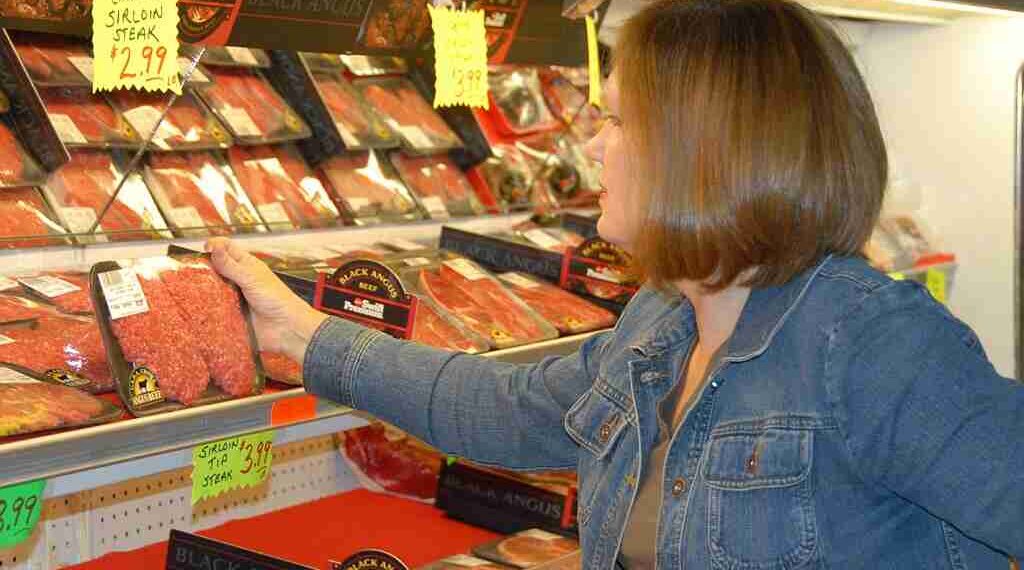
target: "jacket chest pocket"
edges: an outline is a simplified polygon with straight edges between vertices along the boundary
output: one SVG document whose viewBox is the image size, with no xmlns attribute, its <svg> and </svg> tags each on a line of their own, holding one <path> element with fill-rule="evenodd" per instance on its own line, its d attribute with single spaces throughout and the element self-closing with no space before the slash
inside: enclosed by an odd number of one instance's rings
<svg viewBox="0 0 1024 570">
<path fill-rule="evenodd" d="M 577 400 L 566 413 L 564 426 L 569 436 L 582 447 L 578 464 L 579 488 L 577 516 L 580 526 L 585 526 L 591 517 L 598 496 L 602 495 L 603 487 L 614 484 L 615 480 L 623 477 L 614 477 L 614 451 L 620 444 L 629 421 L 628 412 L 616 402 L 592 388 Z"/>
<path fill-rule="evenodd" d="M 708 488 L 707 516 L 709 549 L 715 569 L 790 570 L 804 567 L 814 556 L 818 544 L 811 477 L 813 430 L 769 429 L 712 436 L 702 474 Z"/>
</svg>

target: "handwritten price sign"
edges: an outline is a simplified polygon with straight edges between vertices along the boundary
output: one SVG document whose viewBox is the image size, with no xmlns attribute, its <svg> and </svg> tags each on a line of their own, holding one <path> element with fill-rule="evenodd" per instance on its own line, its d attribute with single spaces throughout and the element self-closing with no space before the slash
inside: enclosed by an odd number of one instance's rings
<svg viewBox="0 0 1024 570">
<path fill-rule="evenodd" d="M 192 504 L 206 498 L 214 497 L 233 488 L 251 487 L 262 483 L 269 473 L 271 463 L 274 431 L 266 431 L 258 433 L 204 444 L 193 449 L 192 496 Z"/>
<path fill-rule="evenodd" d="M 452 10 L 446 7 L 436 8 L 428 4 L 434 36 L 436 77 L 434 107 L 461 105 L 489 108 L 488 93 L 487 49 L 484 24 L 484 12 L 480 10 Z"/>
<path fill-rule="evenodd" d="M 45 480 L 40 480 L 7 487 L 0 489 L 0 549 L 10 547 L 20 543 L 30 536 L 39 520 L 42 503 L 42 494 L 45 487 Z"/>
<path fill-rule="evenodd" d="M 133 88 L 153 91 L 171 91 L 181 94 L 178 58 L 178 12 L 175 0 L 94 0 L 92 9 L 93 21 L 94 64 L 93 91 Z"/>
</svg>

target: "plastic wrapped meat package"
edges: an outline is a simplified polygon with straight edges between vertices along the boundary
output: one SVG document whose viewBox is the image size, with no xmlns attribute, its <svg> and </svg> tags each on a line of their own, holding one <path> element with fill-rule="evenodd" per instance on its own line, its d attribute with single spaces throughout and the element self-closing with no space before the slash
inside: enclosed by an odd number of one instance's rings
<svg viewBox="0 0 1024 570">
<path fill-rule="evenodd" d="M 140 141 L 136 132 L 113 108 L 102 96 L 92 94 L 88 88 L 63 88 L 51 87 L 39 89 L 39 93 L 46 107 L 49 118 L 62 142 L 69 146 L 82 147 L 125 147 L 138 145 Z"/>
<path fill-rule="evenodd" d="M 402 138 L 406 148 L 418 154 L 430 154 L 462 146 L 458 137 L 417 90 L 413 84 L 404 78 L 371 78 L 357 80 L 353 83 L 366 100 L 381 116 L 387 125 Z"/>
<path fill-rule="evenodd" d="M 322 163 L 321 168 L 333 191 L 335 200 L 359 223 L 399 220 L 421 219 L 421 215 L 413 197 L 392 169 L 386 158 L 377 151 L 366 151 L 335 156 Z"/>
<path fill-rule="evenodd" d="M 432 347 L 474 354 L 485 352 L 489 349 L 488 341 L 472 331 L 455 318 L 441 309 L 429 298 L 421 297 L 418 304 L 412 334 L 410 340 Z"/>
<path fill-rule="evenodd" d="M 531 221 L 527 221 L 513 227 L 512 239 L 525 242 L 544 249 L 561 253 L 565 253 L 571 249 L 577 247 L 582 244 L 584 240 L 583 236 L 562 227 L 545 227 Z"/>
<path fill-rule="evenodd" d="M 507 291 L 499 281 L 485 272 L 472 261 L 461 257 L 417 269 L 417 280 L 406 279 L 406 283 L 413 283 L 421 297 L 426 297 L 455 317 L 471 331 L 486 339 L 492 347 L 500 349 L 550 339 L 558 336 L 557 330 L 546 322 L 522 301 Z"/>
<path fill-rule="evenodd" d="M 53 315 L 55 314 L 52 310 L 32 300 L 17 294 L 12 294 L 9 289 L 0 294 L 0 324 L 25 321 Z"/>
<path fill-rule="evenodd" d="M 407 185 L 419 198 L 424 207 L 432 218 L 445 218 L 450 215 L 459 216 L 470 216 L 484 213 L 484 208 L 478 199 L 472 186 L 458 167 L 444 155 L 429 157 L 411 157 L 399 152 L 391 155 L 392 163 Z"/>
<path fill-rule="evenodd" d="M 223 124 L 227 126 L 237 143 L 244 144 L 259 144 L 309 138 L 311 130 L 277 93 L 266 79 L 257 70 L 241 68 L 215 68 L 210 71 L 214 84 L 198 89 L 199 93 Z"/>
<path fill-rule="evenodd" d="M 333 71 L 313 71 L 312 76 L 320 95 L 330 114 L 335 126 L 347 149 L 385 148 L 398 146 L 399 142 L 390 129 L 341 73 Z"/>
<path fill-rule="evenodd" d="M 229 162 L 235 177 L 270 230 L 288 230 L 307 227 L 328 227 L 339 223 L 339 212 L 321 182 L 309 168 L 293 145 L 272 146 L 232 147 L 228 152 Z"/>
<path fill-rule="evenodd" d="M 59 219 L 71 233 L 86 234 L 94 226 L 105 205 L 110 199 L 123 175 L 122 171 L 109 153 L 101 151 L 75 150 L 71 152 L 71 160 L 52 175 L 42 189 Z M 79 235 L 74 238 L 81 243 L 92 243 L 100 241 L 140 240 L 171 237 L 163 218 L 151 194 L 140 176 L 134 174 L 127 181 L 100 221 L 96 235 Z"/>
<path fill-rule="evenodd" d="M 579 549 L 578 541 L 560 535 L 537 529 L 529 529 L 504 538 L 475 547 L 473 551 L 477 556 L 519 568 L 529 568 L 559 559 L 571 554 Z"/>
<path fill-rule="evenodd" d="M 542 133 L 531 137 L 517 140 L 515 145 L 532 164 L 531 171 L 536 172 L 538 179 L 546 184 L 561 206 L 566 207 L 591 205 L 597 202 L 600 173 L 599 166 L 585 155 L 582 145 L 569 135 L 564 134 Z"/>
<path fill-rule="evenodd" d="M 113 404 L 77 389 L 46 381 L 26 371 L 10 366 L 0 365 L 0 437 L 4 437 L 108 422 L 119 418 L 123 411 Z"/>
<path fill-rule="evenodd" d="M 496 126 L 505 134 L 515 136 L 560 128 L 562 124 L 548 108 L 543 95 L 540 78 L 536 68 L 504 68 L 499 67 L 491 70 L 488 76 L 492 104 L 491 111 L 492 115 L 497 117 Z"/>
<path fill-rule="evenodd" d="M 432 501 L 435 496 L 443 457 L 438 451 L 413 438 L 401 430 L 378 421 L 373 421 L 369 425 L 339 433 L 337 437 L 340 452 L 360 481 L 369 489 L 380 492 L 385 492 L 421 501 Z"/>
<path fill-rule="evenodd" d="M 460 554 L 447 557 L 419 568 L 416 570 L 460 570 L 468 568 L 475 570 L 506 570 L 512 567 L 503 565 L 469 555 Z"/>
<path fill-rule="evenodd" d="M 209 235 L 228 235 L 234 232 L 261 232 L 266 231 L 248 197 L 241 189 L 217 156 L 210 153 L 176 153 L 172 154 L 151 154 L 144 173 L 145 179 L 168 223 L 183 237 L 201 237 Z"/>
<path fill-rule="evenodd" d="M 349 72 L 356 76 L 398 75 L 404 74 L 408 71 L 408 67 L 404 59 L 399 57 L 387 56 L 375 56 L 348 54 L 343 54 L 339 57 Z"/>
<path fill-rule="evenodd" d="M 549 186 L 534 168 L 519 149 L 511 145 L 497 144 L 492 147 L 492 156 L 472 169 L 478 181 L 478 195 L 486 206 L 500 210 L 513 210 L 529 208 L 544 210 L 556 208 L 557 204 Z"/>
<path fill-rule="evenodd" d="M 29 294 L 57 308 L 60 312 L 68 314 L 93 314 L 93 309 L 90 294 L 90 286 L 88 273 L 72 269 L 46 271 L 20 275 L 13 277 Z"/>
<path fill-rule="evenodd" d="M 113 391 L 114 385 L 100 331 L 95 320 L 91 317 L 47 315 L 28 322 L 11 325 L 0 325 L 0 363 L 13 364 L 65 385 L 95 393 Z"/>
<path fill-rule="evenodd" d="M 46 179 L 46 174 L 36 161 L 27 151 L 17 139 L 13 130 L 5 122 L 0 122 L 0 188 L 30 186 L 40 185 Z"/>
<path fill-rule="evenodd" d="M 615 325 L 616 317 L 613 313 L 586 301 L 554 285 L 520 273 L 512 272 L 498 275 L 499 279 L 518 297 L 563 334 L 576 334 L 609 327 Z"/>
<path fill-rule="evenodd" d="M 257 365 L 252 336 L 239 291 L 216 273 L 204 257 L 161 257 L 140 259 L 128 264 L 101 264 L 95 268 L 105 306 L 103 316 L 117 342 L 126 365 L 132 373 L 144 366 L 151 373 L 163 398 L 186 405 L 199 403 L 210 395 L 205 393 L 211 385 L 230 397 L 240 397 L 258 392 L 262 387 L 262 369 Z M 144 299 L 144 304 L 128 303 L 124 299 Z M 127 379 L 119 378 L 123 386 Z"/>
<path fill-rule="evenodd" d="M 151 143 L 159 150 L 199 150 L 224 148 L 230 145 L 230 137 L 215 116 L 198 101 L 192 93 L 187 91 L 177 98 L 163 120 L 159 121 L 168 100 L 167 95 L 129 90 L 116 90 L 108 95 L 116 108 L 141 137 L 148 138 L 153 129 L 158 129 Z"/>
<path fill-rule="evenodd" d="M 87 46 L 63 36 L 51 34 L 34 34 L 11 31 L 11 37 L 18 55 L 27 70 L 33 83 L 38 86 L 91 86 L 91 78 L 83 74 L 80 69 L 90 71 L 92 59 L 87 50 Z"/>
<path fill-rule="evenodd" d="M 57 223 L 38 190 L 34 188 L 15 188 L 0 190 L 0 249 L 54 246 L 68 244 L 64 228 Z"/>
<path fill-rule="evenodd" d="M 601 121 L 601 112 L 594 106 L 589 104 L 586 87 L 577 86 L 565 76 L 561 69 L 549 68 L 544 68 L 539 71 L 541 80 L 541 87 L 549 107 L 557 117 L 570 126 L 570 130 L 581 140 L 588 140 L 597 134 L 600 129 Z"/>
</svg>

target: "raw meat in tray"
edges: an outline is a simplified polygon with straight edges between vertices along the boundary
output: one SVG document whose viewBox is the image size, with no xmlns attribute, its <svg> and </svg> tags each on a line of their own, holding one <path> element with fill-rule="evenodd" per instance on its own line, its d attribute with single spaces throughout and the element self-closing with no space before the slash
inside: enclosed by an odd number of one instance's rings
<svg viewBox="0 0 1024 570">
<path fill-rule="evenodd" d="M 214 68 L 209 71 L 214 81 L 212 85 L 199 89 L 200 96 L 208 103 L 218 117 L 230 130 L 237 142 L 244 144 L 257 144 L 305 138 L 311 134 L 309 128 L 277 93 L 257 70 L 242 68 Z"/>
<path fill-rule="evenodd" d="M 93 95 L 88 88 L 66 88 L 51 87 L 38 89 L 46 108 L 48 115 L 60 138 L 66 145 L 91 147 L 128 146 L 140 143 L 135 131 L 116 112 L 107 101 L 98 95 Z"/>
<path fill-rule="evenodd" d="M 354 84 L 364 97 L 382 117 L 391 129 L 402 137 L 407 147 L 416 152 L 435 152 L 460 146 L 461 142 L 459 138 L 422 96 L 411 82 L 403 78 L 355 80 Z"/>
<path fill-rule="evenodd" d="M 436 212 L 458 216 L 470 216 L 484 213 L 484 208 L 478 199 L 473 188 L 462 172 L 450 159 L 443 155 L 428 157 L 412 157 L 399 152 L 391 155 L 392 163 L 410 189 L 417 194 L 429 213 L 434 217 Z"/>
<path fill-rule="evenodd" d="M 62 378 L 62 382 L 94 393 L 110 391 L 114 386 L 100 332 L 94 319 L 79 317 L 44 316 L 28 324 L 4 327 L 0 332 L 0 362 L 10 363 L 51 378 Z M 78 375 L 80 379 L 68 378 L 67 373 Z M 79 380 L 86 382 L 80 385 Z"/>
<path fill-rule="evenodd" d="M 416 219 L 421 216 L 412 196 L 391 168 L 385 157 L 377 151 L 366 151 L 336 156 L 324 162 L 321 167 L 333 190 L 337 201 L 356 218 L 376 217 L 384 219 L 391 218 Z"/>
<path fill-rule="evenodd" d="M 562 334 L 575 334 L 613 326 L 617 318 L 613 313 L 586 301 L 556 286 L 519 273 L 506 273 L 498 276 L 509 289 L 547 321 L 557 328 Z"/>
<path fill-rule="evenodd" d="M 177 98 L 159 126 L 152 145 L 161 150 L 186 149 L 196 150 L 226 147 L 230 144 L 230 138 L 224 128 L 218 121 L 191 93 L 187 91 Z M 114 104 L 141 137 L 148 137 L 152 131 L 164 110 L 168 99 L 166 95 L 132 90 L 118 90 L 108 94 Z"/>
<path fill-rule="evenodd" d="M 17 139 L 13 130 L 5 122 L 0 122 L 0 187 L 8 187 L 31 186 L 42 183 L 46 176 L 43 170 Z"/>
<path fill-rule="evenodd" d="M 294 229 L 304 227 L 326 227 L 338 223 L 338 211 L 323 186 L 292 145 L 233 147 L 228 151 L 229 161 L 235 176 L 262 217 L 271 229 Z"/>
<path fill-rule="evenodd" d="M 36 188 L 15 188 L 0 191 L 0 249 L 20 248 L 65 245 L 69 242 L 63 235 L 65 231 L 54 219 Z"/>
<path fill-rule="evenodd" d="M 101 423 L 114 420 L 122 414 L 121 410 L 109 402 L 70 387 L 41 381 L 12 368 L 0 366 L 0 437 Z"/>
</svg>

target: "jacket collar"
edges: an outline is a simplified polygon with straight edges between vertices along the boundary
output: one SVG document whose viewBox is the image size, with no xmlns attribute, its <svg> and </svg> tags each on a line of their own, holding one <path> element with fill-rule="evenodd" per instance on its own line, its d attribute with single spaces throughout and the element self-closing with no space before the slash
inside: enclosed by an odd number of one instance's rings
<svg viewBox="0 0 1024 570">
<path fill-rule="evenodd" d="M 804 296 L 822 269 L 832 261 L 834 257 L 830 255 L 782 286 L 753 289 L 743 309 L 723 360 L 739 362 L 755 358 L 764 352 Z M 670 326 L 662 327 L 632 349 L 640 356 L 655 357 L 674 347 L 680 346 L 680 342 L 693 336 L 696 331 L 695 313 L 690 300 L 680 297 L 669 301 L 675 305 L 671 310 L 669 320 Z"/>
</svg>

